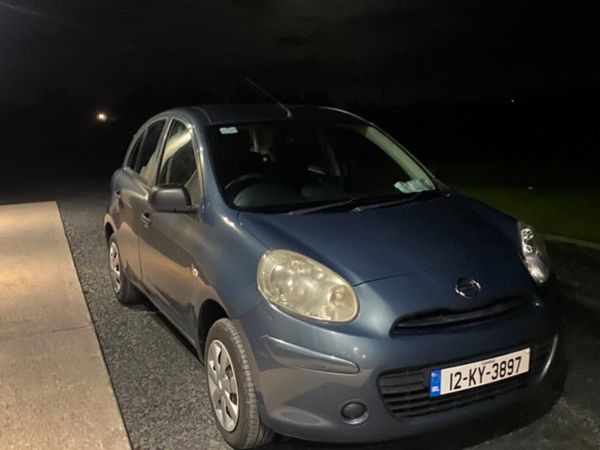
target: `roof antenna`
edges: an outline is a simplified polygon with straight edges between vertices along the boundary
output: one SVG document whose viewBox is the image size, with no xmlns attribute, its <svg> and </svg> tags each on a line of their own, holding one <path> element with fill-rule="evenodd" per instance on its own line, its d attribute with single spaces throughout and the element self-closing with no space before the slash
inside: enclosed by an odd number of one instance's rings
<svg viewBox="0 0 600 450">
<path fill-rule="evenodd" d="M 253 81 L 253 80 L 246 76 L 245 81 L 247 82 L 262 94 L 270 99 L 286 112 L 286 116 L 289 118 L 293 117 L 291 110 L 287 107 L 275 97 L 259 85 Z"/>
</svg>

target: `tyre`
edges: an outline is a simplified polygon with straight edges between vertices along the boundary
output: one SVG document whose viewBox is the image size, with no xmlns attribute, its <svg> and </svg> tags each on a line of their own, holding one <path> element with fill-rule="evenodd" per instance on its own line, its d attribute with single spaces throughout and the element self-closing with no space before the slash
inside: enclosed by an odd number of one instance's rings
<svg viewBox="0 0 600 450">
<path fill-rule="evenodd" d="M 114 234 L 109 238 L 108 247 L 108 259 L 110 274 L 112 288 L 115 295 L 120 303 L 127 305 L 135 304 L 143 300 L 143 295 L 131 283 L 124 273 L 119 248 Z"/>
<path fill-rule="evenodd" d="M 220 319 L 214 323 L 208 334 L 205 350 L 205 367 L 209 398 L 217 426 L 224 439 L 228 444 L 237 449 L 247 449 L 259 447 L 269 442 L 273 437 L 273 432 L 261 422 L 257 406 L 255 391 L 247 356 L 243 343 L 239 334 L 233 323 L 228 319 Z"/>
</svg>

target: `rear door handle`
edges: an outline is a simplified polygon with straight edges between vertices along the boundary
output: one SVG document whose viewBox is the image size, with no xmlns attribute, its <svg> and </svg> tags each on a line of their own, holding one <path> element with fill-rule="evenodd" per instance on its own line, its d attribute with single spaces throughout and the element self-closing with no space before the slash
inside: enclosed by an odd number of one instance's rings
<svg viewBox="0 0 600 450">
<path fill-rule="evenodd" d="M 145 228 L 149 228 L 151 226 L 152 220 L 150 216 L 150 212 L 145 212 L 141 214 L 141 221 L 143 224 Z"/>
</svg>

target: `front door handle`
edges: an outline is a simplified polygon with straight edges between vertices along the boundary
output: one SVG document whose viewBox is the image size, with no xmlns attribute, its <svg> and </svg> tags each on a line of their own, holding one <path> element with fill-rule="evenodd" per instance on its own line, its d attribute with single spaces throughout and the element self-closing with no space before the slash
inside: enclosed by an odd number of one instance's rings
<svg viewBox="0 0 600 450">
<path fill-rule="evenodd" d="M 145 213 L 141 214 L 141 220 L 145 228 L 149 228 L 151 226 L 152 220 L 150 216 L 150 212 L 143 212 Z"/>
</svg>

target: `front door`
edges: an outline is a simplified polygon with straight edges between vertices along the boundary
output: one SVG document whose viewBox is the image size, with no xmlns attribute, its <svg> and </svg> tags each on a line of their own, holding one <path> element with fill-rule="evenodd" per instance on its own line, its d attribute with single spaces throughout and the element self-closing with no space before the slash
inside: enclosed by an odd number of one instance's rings
<svg viewBox="0 0 600 450">
<path fill-rule="evenodd" d="M 156 297 L 159 308 L 176 323 L 179 329 L 184 333 L 189 330 L 191 314 L 185 314 L 193 308 L 193 301 L 203 283 L 201 274 L 194 258 L 195 250 L 199 245 L 200 230 L 199 213 L 191 214 L 156 212 L 148 209 L 147 213 L 149 220 L 142 232 L 140 247 L 144 286 Z M 167 184 L 183 186 L 187 189 L 194 204 L 199 204 L 201 200 L 201 183 L 198 158 L 194 147 L 193 130 L 180 120 L 174 119 L 169 128 L 160 163 L 156 184 L 161 185 Z"/>
</svg>

